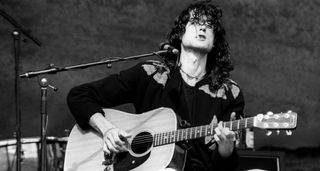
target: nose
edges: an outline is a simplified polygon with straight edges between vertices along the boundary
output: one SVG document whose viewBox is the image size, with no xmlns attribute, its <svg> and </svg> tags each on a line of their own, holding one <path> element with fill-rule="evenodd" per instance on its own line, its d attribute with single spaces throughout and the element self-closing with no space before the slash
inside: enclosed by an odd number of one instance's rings
<svg viewBox="0 0 320 171">
<path fill-rule="evenodd" d="M 205 25 L 201 24 L 203 25 L 198 25 L 199 29 L 200 30 L 205 32 L 206 30 L 206 25 Z"/>
</svg>

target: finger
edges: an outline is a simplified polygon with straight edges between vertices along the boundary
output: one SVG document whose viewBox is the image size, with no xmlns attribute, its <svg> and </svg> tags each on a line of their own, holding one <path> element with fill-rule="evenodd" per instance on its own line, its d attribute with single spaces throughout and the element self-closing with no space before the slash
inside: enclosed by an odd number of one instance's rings
<svg viewBox="0 0 320 171">
<path fill-rule="evenodd" d="M 229 140 L 234 141 L 236 139 L 236 135 L 235 132 L 227 130 L 225 134 L 226 134 L 226 138 Z"/>
<path fill-rule="evenodd" d="M 214 150 L 216 148 L 216 144 L 211 144 L 213 145 L 209 146 L 209 149 Z"/>
<path fill-rule="evenodd" d="M 211 138 L 210 143 L 212 143 L 216 142 L 215 138 L 213 136 L 212 139 Z"/>
<path fill-rule="evenodd" d="M 121 137 L 123 137 L 120 134 L 120 132 L 125 132 L 120 130 L 116 130 L 112 132 L 111 132 L 113 140 L 114 141 L 111 141 L 116 149 L 120 151 L 125 151 L 127 150 L 125 144 L 126 144 Z"/>
<path fill-rule="evenodd" d="M 127 151 L 127 149 L 125 145 L 126 143 L 124 139 L 120 137 L 123 137 L 117 133 L 118 134 L 113 136 L 114 140 L 114 141 L 116 145 L 115 147 L 120 151 Z"/>
<path fill-rule="evenodd" d="M 235 136 L 236 136 L 235 132 L 230 130 L 228 127 L 222 129 L 222 134 L 225 135 L 226 140 L 233 140 L 231 141 L 235 140 Z"/>
<path fill-rule="evenodd" d="M 219 144 L 220 144 L 220 139 L 217 135 L 216 133 L 214 136 L 214 140 Z"/>
<path fill-rule="evenodd" d="M 129 134 L 126 132 L 121 130 L 120 132 L 119 130 L 119 135 L 120 139 L 124 144 L 127 143 L 128 143 L 128 139 L 131 138 L 131 134 Z"/>
<path fill-rule="evenodd" d="M 219 126 L 215 128 L 215 133 L 216 135 L 220 135 L 221 133 L 221 128 Z"/>
<path fill-rule="evenodd" d="M 224 132 L 221 132 L 221 134 L 217 136 L 219 137 L 221 141 L 223 141 L 227 140 L 227 138 Z"/>
<path fill-rule="evenodd" d="M 121 130 L 120 132 L 119 130 L 119 134 L 121 135 L 121 137 L 128 139 L 126 138 L 131 138 L 132 135 L 128 133 L 125 131 Z"/>
<path fill-rule="evenodd" d="M 121 145 L 125 144 L 120 138 L 120 133 L 119 132 L 116 132 L 112 133 L 112 135 L 114 139 L 115 144 L 118 146 L 123 146 Z"/>
<path fill-rule="evenodd" d="M 219 138 L 221 142 L 222 141 L 226 140 L 226 137 L 225 132 L 223 127 L 222 129 L 222 127 L 219 123 L 219 126 L 215 129 L 216 133 L 215 136 L 216 134 Z"/>
<path fill-rule="evenodd" d="M 106 142 L 108 149 L 112 152 L 116 152 L 116 153 L 120 151 L 116 149 L 115 145 L 112 145 L 115 143 L 111 143 L 113 142 L 109 139 L 107 140 Z M 112 136 L 108 137 L 109 138 L 111 137 Z"/>
<path fill-rule="evenodd" d="M 111 154 L 111 153 L 106 144 L 105 142 L 103 146 L 103 151 L 107 154 Z"/>
<path fill-rule="evenodd" d="M 122 147 L 125 151 L 127 151 L 129 144 L 129 140 L 128 139 L 132 137 L 132 135 L 124 131 L 119 131 L 119 137 L 122 142 L 123 142 Z"/>
</svg>

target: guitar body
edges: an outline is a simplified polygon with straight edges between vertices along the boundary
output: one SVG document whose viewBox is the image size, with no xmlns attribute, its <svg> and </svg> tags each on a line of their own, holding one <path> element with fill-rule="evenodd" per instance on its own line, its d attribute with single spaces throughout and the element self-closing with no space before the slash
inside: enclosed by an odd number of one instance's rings
<svg viewBox="0 0 320 171">
<path fill-rule="evenodd" d="M 149 112 L 140 114 L 131 114 L 111 109 L 105 109 L 106 118 L 116 126 L 130 133 L 132 136 L 129 140 L 129 144 L 136 144 L 133 142 L 139 142 L 141 141 L 146 142 L 140 146 L 136 145 L 137 146 L 130 145 L 128 152 L 116 154 L 115 160 L 113 165 L 109 167 L 109 170 L 118 171 L 126 170 L 139 171 L 154 171 L 165 168 L 168 166 L 173 157 L 175 150 L 175 144 L 168 144 L 160 146 L 152 146 L 153 135 L 157 133 L 173 131 L 177 129 L 177 120 L 175 114 L 171 109 L 165 108 L 159 108 Z M 101 163 L 105 160 L 103 150 L 103 141 L 101 136 L 95 131 L 84 131 L 80 129 L 78 125 L 75 125 L 72 130 L 68 139 L 68 143 L 66 149 L 64 168 L 65 171 L 102 171 L 107 167 Z M 183 155 L 180 150 L 180 155 Z"/>
</svg>

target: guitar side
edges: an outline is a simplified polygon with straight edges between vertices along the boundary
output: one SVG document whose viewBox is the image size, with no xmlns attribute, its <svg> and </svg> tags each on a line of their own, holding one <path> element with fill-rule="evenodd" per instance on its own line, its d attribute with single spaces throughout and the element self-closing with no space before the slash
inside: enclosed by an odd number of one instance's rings
<svg viewBox="0 0 320 171">
<path fill-rule="evenodd" d="M 96 132 L 92 130 L 86 131 L 81 130 L 78 125 L 75 125 L 72 130 L 68 139 L 65 158 L 64 169 L 66 171 L 85 171 L 89 170 L 96 171 L 100 171 L 104 170 L 106 166 L 103 165 L 104 157 L 102 148 L 103 146 L 103 141 L 101 136 Z M 148 112 L 140 114 L 132 114 L 111 109 L 105 109 L 106 117 L 109 120 L 115 125 L 131 134 L 133 137 L 141 132 L 150 132 L 151 134 L 160 133 L 166 131 L 172 131 L 177 129 L 177 122 L 175 114 L 171 109 L 165 108 L 159 108 Z M 158 170 L 166 167 L 170 162 L 174 152 L 175 144 L 162 145 L 164 146 L 151 147 L 151 151 L 150 151 L 146 161 L 139 165 L 135 165 L 134 157 L 142 157 L 135 155 L 129 148 L 129 152 L 134 158 L 127 163 L 129 169 L 127 170 L 137 171 Z M 111 167 L 111 170 L 118 171 L 115 164 L 115 168 Z"/>
</svg>

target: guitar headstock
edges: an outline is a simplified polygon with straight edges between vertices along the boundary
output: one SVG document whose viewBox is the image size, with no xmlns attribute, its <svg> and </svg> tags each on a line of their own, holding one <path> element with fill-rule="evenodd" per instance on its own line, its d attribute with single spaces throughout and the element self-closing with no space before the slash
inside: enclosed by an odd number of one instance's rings
<svg viewBox="0 0 320 171">
<path fill-rule="evenodd" d="M 279 113 L 275 114 L 267 115 L 258 114 L 258 115 L 254 117 L 254 127 L 257 127 L 262 129 L 273 130 L 288 130 L 295 129 L 297 124 L 297 113 L 290 111 L 289 111 L 285 113 Z"/>
</svg>

